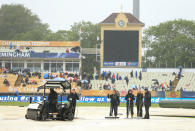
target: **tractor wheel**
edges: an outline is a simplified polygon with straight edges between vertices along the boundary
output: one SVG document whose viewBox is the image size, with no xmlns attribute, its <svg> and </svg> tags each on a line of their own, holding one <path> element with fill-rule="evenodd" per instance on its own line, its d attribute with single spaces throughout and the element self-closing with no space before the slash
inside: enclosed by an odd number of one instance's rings
<svg viewBox="0 0 195 131">
<path fill-rule="evenodd" d="M 41 120 L 45 121 L 47 118 L 47 113 L 43 112 L 41 115 Z"/>
<path fill-rule="evenodd" d="M 26 119 L 28 119 L 27 113 L 25 116 Z"/>
<path fill-rule="evenodd" d="M 72 121 L 74 119 L 74 115 L 72 113 L 68 113 L 68 120 Z"/>
</svg>

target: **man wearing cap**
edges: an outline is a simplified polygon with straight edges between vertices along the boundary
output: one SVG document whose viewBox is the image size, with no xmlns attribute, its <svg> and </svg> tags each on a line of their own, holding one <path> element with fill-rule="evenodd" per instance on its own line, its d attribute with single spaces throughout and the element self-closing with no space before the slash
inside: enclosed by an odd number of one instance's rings
<svg viewBox="0 0 195 131">
<path fill-rule="evenodd" d="M 133 100 L 135 100 L 134 95 L 132 92 L 132 90 L 129 90 L 127 96 L 126 94 L 125 99 L 127 103 L 126 102 L 127 112 L 127 119 L 129 115 L 129 113 L 131 110 L 131 118 L 133 118 L 134 111 L 133 110 Z"/>
<path fill-rule="evenodd" d="M 145 92 L 144 100 L 145 112 L 145 117 L 142 119 L 149 119 L 150 118 L 149 115 L 149 108 L 151 105 L 151 94 L 146 87 Z"/>
</svg>

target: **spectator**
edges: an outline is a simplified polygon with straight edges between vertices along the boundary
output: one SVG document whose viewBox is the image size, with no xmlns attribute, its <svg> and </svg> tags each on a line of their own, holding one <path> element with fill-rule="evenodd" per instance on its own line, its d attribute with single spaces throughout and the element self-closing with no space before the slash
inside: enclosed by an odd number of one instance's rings
<svg viewBox="0 0 195 131">
<path fill-rule="evenodd" d="M 94 75 L 90 74 L 89 79 L 92 80 L 93 80 L 93 76 Z"/>
<path fill-rule="evenodd" d="M 108 86 L 107 90 L 111 90 L 111 87 L 109 83 Z"/>
<path fill-rule="evenodd" d="M 108 78 L 111 78 L 111 72 L 109 70 L 108 74 Z"/>
<path fill-rule="evenodd" d="M 38 73 L 38 79 L 41 79 L 41 73 Z"/>
<path fill-rule="evenodd" d="M 105 72 L 107 71 L 103 72 L 104 75 L 103 80 L 105 79 L 107 73 Z"/>
<path fill-rule="evenodd" d="M 94 81 L 95 79 L 95 74 L 92 74 L 92 77 Z"/>
<path fill-rule="evenodd" d="M 6 78 L 3 82 L 4 85 L 6 86 L 10 86 L 10 84 L 8 80 Z"/>
<path fill-rule="evenodd" d="M 22 78 L 21 83 L 25 83 L 25 82 Z"/>
<path fill-rule="evenodd" d="M 172 88 L 173 84 L 171 80 L 170 81 L 169 86 L 171 92 L 172 90 Z"/>
<path fill-rule="evenodd" d="M 30 79 L 31 77 L 32 76 L 30 72 L 29 72 L 27 74 L 29 77 Z"/>
<path fill-rule="evenodd" d="M 178 75 L 178 80 L 180 80 L 181 76 L 181 72 L 179 72 Z"/>
<path fill-rule="evenodd" d="M 133 76 L 133 69 L 130 74 L 132 79 Z"/>
<path fill-rule="evenodd" d="M 66 52 L 67 53 L 69 53 L 69 49 L 67 47 Z"/>
<path fill-rule="evenodd" d="M 125 78 L 127 86 L 128 86 L 129 80 L 127 75 Z"/>
<path fill-rule="evenodd" d="M 140 82 L 142 79 L 142 74 L 140 70 L 139 78 Z"/>
<path fill-rule="evenodd" d="M 119 76 L 119 80 L 122 80 L 122 78 L 123 77 Z"/>
<path fill-rule="evenodd" d="M 117 72 L 116 78 L 118 82 L 119 79 L 119 74 Z"/>
<path fill-rule="evenodd" d="M 114 78 L 110 79 L 112 80 L 112 84 L 116 83 L 115 82 L 115 79 Z"/>
<path fill-rule="evenodd" d="M 28 75 L 25 79 L 25 83 L 28 84 L 29 84 L 29 80 Z"/>
<path fill-rule="evenodd" d="M 95 74 L 95 79 L 98 80 L 98 76 L 99 78 L 98 74 Z"/>
<path fill-rule="evenodd" d="M 116 77 L 114 73 L 112 77 L 114 80 Z"/>
<path fill-rule="evenodd" d="M 107 90 L 108 85 L 106 84 L 104 84 L 103 87 L 104 90 Z"/>
<path fill-rule="evenodd" d="M 52 72 L 50 76 L 49 74 L 49 79 L 54 79 L 54 75 L 53 77 Z"/>
<path fill-rule="evenodd" d="M 137 70 L 135 74 L 137 80 L 137 74 L 138 76 L 137 72 Z"/>
</svg>

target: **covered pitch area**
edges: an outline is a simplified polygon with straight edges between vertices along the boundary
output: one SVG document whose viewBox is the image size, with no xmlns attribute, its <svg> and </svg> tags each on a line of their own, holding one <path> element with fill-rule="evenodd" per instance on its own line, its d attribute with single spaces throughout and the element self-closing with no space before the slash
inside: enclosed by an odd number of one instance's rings
<svg viewBox="0 0 195 131">
<path fill-rule="evenodd" d="M 79 107 L 79 111 L 77 115 L 77 119 L 73 121 L 38 121 L 28 120 L 24 118 L 25 113 L 27 107 L 7 106 L 1 106 L 0 111 L 0 131 L 12 131 L 16 130 L 23 131 L 52 131 L 67 130 L 72 131 L 76 130 L 81 131 L 106 131 L 110 130 L 115 131 L 129 130 L 136 131 L 194 131 L 195 129 L 195 125 L 194 127 L 195 120 L 193 116 L 195 111 L 192 109 L 173 109 L 159 108 L 157 107 L 151 108 L 151 119 L 147 120 L 141 119 L 126 119 L 126 114 L 125 116 L 126 108 L 122 107 L 119 108 L 119 112 L 124 114 L 118 119 L 107 119 L 103 118 L 108 114 L 109 107 Z"/>
</svg>

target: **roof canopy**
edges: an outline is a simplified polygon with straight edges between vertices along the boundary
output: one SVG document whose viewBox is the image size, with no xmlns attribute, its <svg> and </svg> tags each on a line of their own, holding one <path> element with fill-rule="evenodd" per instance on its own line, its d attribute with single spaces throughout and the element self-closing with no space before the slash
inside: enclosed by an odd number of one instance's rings
<svg viewBox="0 0 195 131">
<path fill-rule="evenodd" d="M 130 13 L 112 13 L 111 15 L 101 22 L 101 24 L 114 24 L 117 22 L 115 21 L 119 14 L 124 14 L 126 17 L 128 21 L 127 20 L 127 24 L 137 24 L 145 26 L 143 25 L 145 24 L 140 21 L 134 16 Z"/>
</svg>

